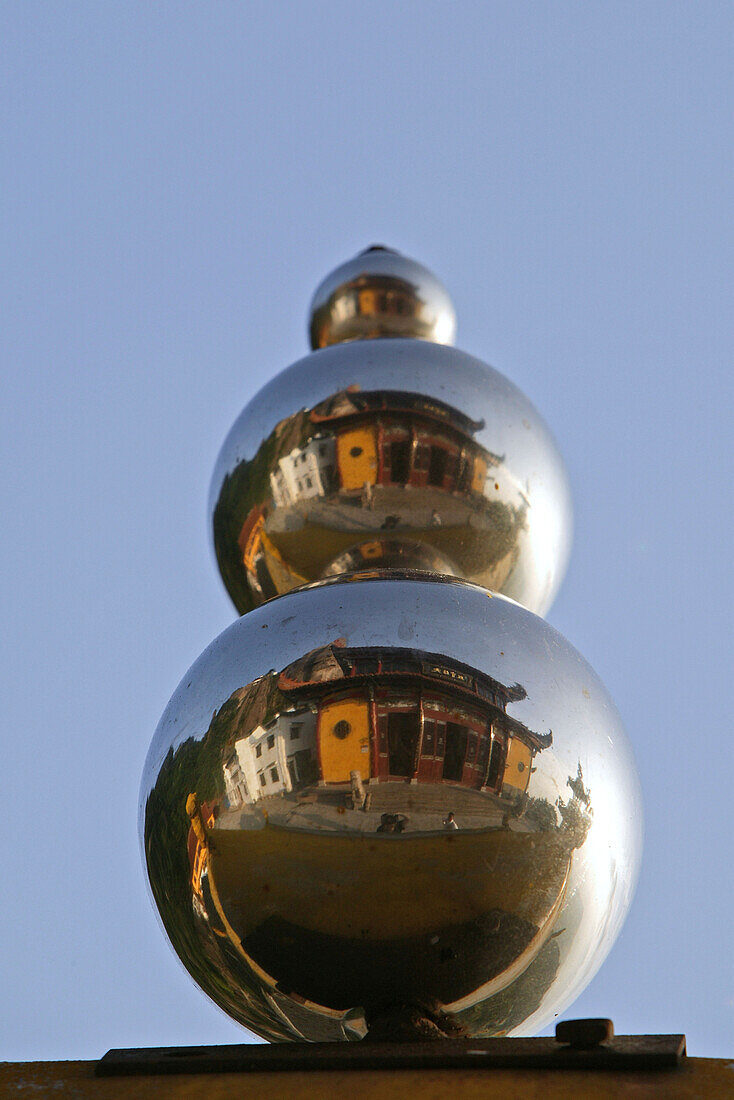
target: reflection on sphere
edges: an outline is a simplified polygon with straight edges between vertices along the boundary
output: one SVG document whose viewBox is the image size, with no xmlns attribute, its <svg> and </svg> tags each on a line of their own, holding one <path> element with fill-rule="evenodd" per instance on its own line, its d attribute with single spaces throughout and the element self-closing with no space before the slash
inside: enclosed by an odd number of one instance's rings
<svg viewBox="0 0 734 1100">
<path fill-rule="evenodd" d="M 311 347 L 316 349 L 348 341 L 391 337 L 414 338 L 446 344 L 453 343 L 456 326 L 454 309 L 448 293 L 433 273 L 417 262 L 390 249 L 375 245 L 340 266 L 326 276 L 315 292 L 310 307 L 309 332 Z"/>
<path fill-rule="evenodd" d="M 295 364 L 259 394 L 236 421 L 219 459 L 212 484 L 212 529 L 218 565 L 228 590 L 240 614 L 308 582 L 373 565 L 383 568 L 415 568 L 446 573 L 508 595 L 541 614 L 548 607 L 564 573 L 570 540 L 570 503 L 563 466 L 545 426 L 527 400 L 496 372 L 455 349 L 407 339 L 358 342 L 326 349 Z M 364 353 L 376 343 L 381 354 L 374 360 Z"/>
<path fill-rule="evenodd" d="M 188 675 L 162 722 L 146 771 L 142 824 L 150 884 L 166 929 L 182 960 L 201 986 L 235 1018 L 268 1039 L 359 1039 L 400 1005 L 428 1013 L 446 1034 L 492 1035 L 517 1029 L 539 1012 L 551 1013 L 613 936 L 629 897 L 638 853 L 626 819 L 634 815 L 634 773 L 625 757 L 605 769 L 598 761 L 608 736 L 624 741 L 619 725 L 579 730 L 546 669 L 533 672 L 532 651 L 558 635 L 533 615 L 464 584 L 359 580 L 310 589 L 282 598 L 234 625 Z M 284 661 L 233 687 L 201 688 L 214 661 L 228 663 L 230 679 L 241 665 L 267 663 L 280 651 Z M 460 615 L 471 643 L 456 645 L 444 617 L 449 605 Z M 559 680 L 578 672 L 565 642 L 555 656 Z M 602 700 L 588 707 L 594 718 L 605 710 L 604 691 L 587 668 L 581 678 Z M 617 855 L 603 870 L 585 856 L 600 844 Z M 413 623 L 410 644 L 390 622 L 387 608 Z M 521 660 L 511 659 L 509 641 L 519 633 L 532 638 Z M 210 711 L 199 730 L 191 730 L 188 710 L 194 704 Z M 370 639 L 369 611 L 382 636 Z M 252 656 L 253 646 L 267 635 L 262 656 Z M 536 721 L 540 709 L 552 717 L 552 727 Z M 352 619 L 342 611 L 347 586 Z M 602 816 L 596 814 L 596 792 L 601 788 Z M 619 837 L 608 834 L 618 813 Z M 288 624 L 311 620 L 301 633 Z M 181 723 L 190 735 L 176 738 Z"/>
</svg>

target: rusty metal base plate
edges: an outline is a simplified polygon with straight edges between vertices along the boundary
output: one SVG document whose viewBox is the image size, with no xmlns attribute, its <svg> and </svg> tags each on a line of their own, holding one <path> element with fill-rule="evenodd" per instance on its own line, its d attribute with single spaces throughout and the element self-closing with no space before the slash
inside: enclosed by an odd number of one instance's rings
<svg viewBox="0 0 734 1100">
<path fill-rule="evenodd" d="M 267 1045 L 229 1045 L 202 1047 L 112 1049 L 97 1063 L 95 1073 L 102 1078 L 108 1076 L 286 1071 L 434 1069 L 520 1069 L 647 1070 L 670 1069 L 680 1065 L 686 1053 L 685 1035 L 637 1035 L 613 1037 L 589 1050 L 574 1049 L 551 1038 L 448 1039 L 434 1042 L 396 1043 L 363 1042 L 314 1044 L 298 1043 Z"/>
</svg>

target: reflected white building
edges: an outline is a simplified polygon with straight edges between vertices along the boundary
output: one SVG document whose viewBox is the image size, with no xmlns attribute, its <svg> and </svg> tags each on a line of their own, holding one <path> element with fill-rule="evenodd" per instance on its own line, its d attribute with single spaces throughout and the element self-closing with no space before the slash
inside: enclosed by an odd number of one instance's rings
<svg viewBox="0 0 734 1100">
<path fill-rule="evenodd" d="M 270 474 L 271 489 L 276 507 L 284 507 L 301 500 L 327 495 L 333 481 L 335 465 L 335 438 L 319 435 L 312 438 L 304 448 L 295 448 L 287 455 L 279 460 L 276 470 Z"/>
<path fill-rule="evenodd" d="M 271 724 L 257 726 L 249 735 L 236 741 L 232 753 L 224 764 L 225 791 L 231 808 L 254 802 L 264 797 L 295 790 L 314 781 L 316 774 L 316 739 L 317 713 L 309 707 L 282 712 Z"/>
<path fill-rule="evenodd" d="M 223 766 L 225 785 L 225 792 L 230 808 L 235 808 L 251 801 L 249 794 L 245 777 L 240 765 L 236 746 L 231 755 L 225 762 Z"/>
</svg>

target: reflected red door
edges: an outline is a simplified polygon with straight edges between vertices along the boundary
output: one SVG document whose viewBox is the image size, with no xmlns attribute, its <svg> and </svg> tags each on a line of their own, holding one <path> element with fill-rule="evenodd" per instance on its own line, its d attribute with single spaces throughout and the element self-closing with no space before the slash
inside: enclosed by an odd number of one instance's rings
<svg viewBox="0 0 734 1100">
<path fill-rule="evenodd" d="M 470 728 L 467 739 L 467 746 L 462 779 L 463 784 L 470 787 L 481 788 L 486 774 L 486 766 L 488 755 L 488 734 Z"/>
<path fill-rule="evenodd" d="M 437 773 L 439 763 L 436 759 L 437 739 L 436 721 L 432 719 L 424 719 L 423 730 L 423 737 L 421 755 L 419 760 L 417 777 L 420 782 L 436 782 L 440 777 Z"/>
<path fill-rule="evenodd" d="M 420 729 L 420 716 L 418 712 L 401 710 L 389 714 L 387 726 L 388 752 L 388 764 L 390 776 L 398 778 L 412 778 L 415 770 L 415 760 Z"/>
</svg>

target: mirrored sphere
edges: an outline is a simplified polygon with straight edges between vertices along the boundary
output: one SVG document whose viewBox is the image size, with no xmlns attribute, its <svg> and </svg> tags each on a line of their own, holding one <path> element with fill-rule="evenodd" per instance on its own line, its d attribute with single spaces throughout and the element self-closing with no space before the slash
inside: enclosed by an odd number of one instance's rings
<svg viewBox="0 0 734 1100">
<path fill-rule="evenodd" d="M 211 483 L 210 508 L 215 553 L 223 580 L 240 614 L 304 583 L 370 566 L 435 569 L 508 595 L 541 615 L 550 605 L 565 572 L 571 537 L 571 505 L 565 470 L 549 431 L 531 404 L 512 383 L 482 362 L 454 348 L 420 340 L 390 338 L 343 343 L 310 354 L 269 382 L 241 413 L 222 448 Z"/>
<path fill-rule="evenodd" d="M 617 934 L 633 893 L 641 846 L 640 793 L 630 749 L 615 707 L 593 670 L 546 622 L 518 605 L 465 582 L 374 572 L 308 586 L 266 604 L 227 628 L 186 674 L 163 715 L 147 758 L 140 798 L 141 842 L 152 894 L 170 942 L 194 980 L 230 1016 L 268 1040 L 344 1040 L 395 1032 L 416 1018 L 439 1034 L 482 1036 L 535 1033 L 566 1007 L 593 976 Z"/>
<path fill-rule="evenodd" d="M 335 269 L 324 279 L 315 292 L 310 306 L 309 329 L 311 347 L 316 349 L 351 340 L 387 337 L 408 337 L 452 344 L 456 329 L 455 311 L 448 293 L 433 273 L 416 261 L 383 246 L 373 246 Z"/>
</svg>

